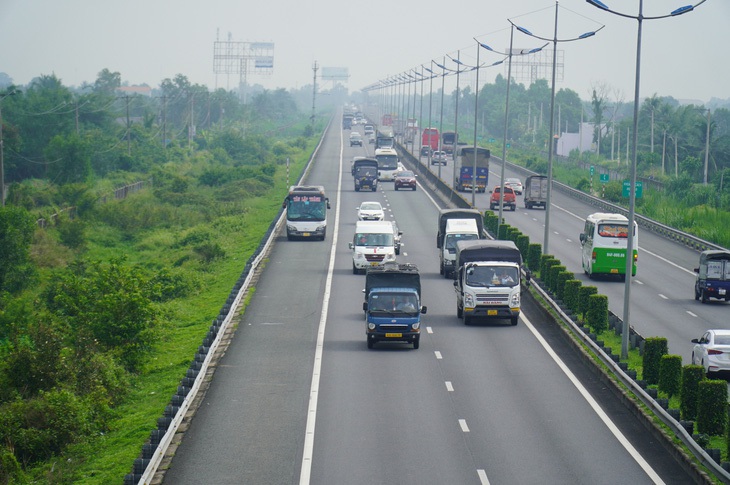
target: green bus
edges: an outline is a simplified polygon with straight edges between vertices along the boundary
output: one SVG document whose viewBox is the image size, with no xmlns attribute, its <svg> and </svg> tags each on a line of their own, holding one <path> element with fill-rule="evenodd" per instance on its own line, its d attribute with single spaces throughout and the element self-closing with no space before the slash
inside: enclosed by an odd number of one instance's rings
<svg viewBox="0 0 730 485">
<path fill-rule="evenodd" d="M 585 221 L 584 233 L 579 234 L 582 248 L 582 263 L 584 272 L 591 279 L 595 274 L 618 275 L 625 281 L 626 273 L 626 256 L 628 237 L 628 218 L 620 214 L 608 213 L 595 213 L 588 216 Z M 632 235 L 633 262 L 632 267 L 632 276 L 636 275 L 638 255 L 638 227 L 635 220 Z"/>
</svg>

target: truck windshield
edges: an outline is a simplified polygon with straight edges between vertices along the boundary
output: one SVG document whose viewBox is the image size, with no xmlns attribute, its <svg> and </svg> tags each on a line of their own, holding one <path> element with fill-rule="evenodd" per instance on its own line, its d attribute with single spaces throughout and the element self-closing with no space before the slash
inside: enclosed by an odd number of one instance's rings
<svg viewBox="0 0 730 485">
<path fill-rule="evenodd" d="M 324 198 L 318 195 L 312 196 L 297 195 L 288 199 L 287 208 L 287 219 L 290 221 L 321 221 L 325 220 L 326 208 L 326 203 Z"/>
<path fill-rule="evenodd" d="M 496 266 L 480 266 L 474 265 L 467 268 L 466 279 L 466 284 L 470 286 L 481 287 L 504 286 L 511 287 L 517 285 L 519 281 L 516 268 L 512 267 Z"/>
<path fill-rule="evenodd" d="M 456 243 L 459 241 L 463 241 L 474 240 L 478 239 L 478 234 L 447 234 L 445 241 L 445 246 L 451 253 L 455 253 L 456 249 Z"/>
<path fill-rule="evenodd" d="M 370 166 L 358 166 L 356 169 L 355 174 L 358 178 L 367 177 L 369 178 L 377 175 L 377 171 L 374 167 Z"/>
<path fill-rule="evenodd" d="M 357 233 L 355 237 L 356 245 L 359 246 L 375 246 L 379 247 L 388 246 L 394 246 L 394 239 L 393 234 L 387 233 Z"/>
<path fill-rule="evenodd" d="M 407 293 L 377 293 L 372 295 L 369 305 L 369 309 L 371 313 L 384 313 L 388 314 L 399 313 L 417 314 L 419 310 L 416 295 Z"/>
</svg>

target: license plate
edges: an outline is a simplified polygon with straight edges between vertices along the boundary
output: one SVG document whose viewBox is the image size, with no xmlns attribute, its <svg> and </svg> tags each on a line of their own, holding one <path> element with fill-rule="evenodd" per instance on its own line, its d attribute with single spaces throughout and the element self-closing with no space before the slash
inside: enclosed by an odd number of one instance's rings
<svg viewBox="0 0 730 485">
<path fill-rule="evenodd" d="M 725 295 L 726 293 L 726 289 L 724 288 L 720 288 L 718 291 L 719 295 Z"/>
<path fill-rule="evenodd" d="M 402 333 L 386 333 L 385 336 L 387 338 L 400 338 L 402 337 Z"/>
<path fill-rule="evenodd" d="M 373 266 L 378 266 L 378 263 L 376 262 L 371 262 L 370 265 Z"/>
<path fill-rule="evenodd" d="M 488 310 L 487 313 L 488 316 L 498 315 L 498 311 L 496 310 Z"/>
<path fill-rule="evenodd" d="M 618 274 L 619 270 L 618 272 L 618 269 L 611 269 L 611 274 Z"/>
<path fill-rule="evenodd" d="M 304 237 L 308 237 L 312 234 L 308 232 L 304 232 L 303 235 Z"/>
</svg>

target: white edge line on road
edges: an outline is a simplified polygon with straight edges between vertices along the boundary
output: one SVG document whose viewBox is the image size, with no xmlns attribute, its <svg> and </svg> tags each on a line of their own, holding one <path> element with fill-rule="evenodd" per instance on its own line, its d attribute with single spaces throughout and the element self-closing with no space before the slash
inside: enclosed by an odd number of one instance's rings
<svg viewBox="0 0 730 485">
<path fill-rule="evenodd" d="M 318 395 L 325 333 L 335 260 L 338 236 L 343 166 L 343 156 L 344 144 L 341 130 L 340 135 L 340 158 L 338 184 L 334 224 L 332 232 L 333 236 L 328 270 L 324 292 L 322 310 L 318 330 L 308 409 L 302 460 L 299 483 L 305 485 L 310 484 L 315 429 L 317 413 Z"/>
<path fill-rule="evenodd" d="M 521 318 L 527 327 L 550 356 L 560 368 L 602 421 L 625 449 L 655 484 L 664 484 L 662 479 L 644 459 L 642 455 L 638 452 L 608 416 L 600 406 L 545 340 L 526 317 L 523 312 Z"/>
</svg>

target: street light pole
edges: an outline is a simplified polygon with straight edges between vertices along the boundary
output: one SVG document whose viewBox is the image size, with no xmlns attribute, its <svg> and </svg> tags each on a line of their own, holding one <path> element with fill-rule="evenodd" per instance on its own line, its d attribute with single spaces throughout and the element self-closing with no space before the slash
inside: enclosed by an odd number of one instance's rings
<svg viewBox="0 0 730 485">
<path fill-rule="evenodd" d="M 445 83 L 446 69 L 444 65 L 445 63 L 445 57 L 444 57 L 440 66 L 437 62 L 437 66 L 441 67 L 442 71 L 441 75 L 442 79 L 441 93 L 440 112 L 439 139 L 438 148 L 441 153 L 443 150 L 442 144 L 443 132 L 443 120 L 444 98 Z M 439 162 L 438 174 L 438 178 L 441 179 L 441 174 L 442 164 L 443 163 Z"/>
<path fill-rule="evenodd" d="M 707 121 L 706 138 L 705 149 L 704 172 L 704 185 L 708 185 L 708 169 L 709 157 L 710 135 L 711 113 L 710 108 L 707 108 Z"/>
<path fill-rule="evenodd" d="M 597 0 L 585 0 L 590 4 L 600 9 L 622 17 L 634 19 L 638 21 L 635 73 L 635 84 L 633 118 L 632 149 L 630 177 L 628 227 L 625 274 L 625 290 L 623 312 L 622 343 L 621 358 L 628 358 L 629 333 L 630 327 L 630 304 L 631 282 L 634 258 L 633 253 L 634 249 L 633 244 L 634 225 L 635 217 L 636 179 L 638 132 L 639 98 L 640 86 L 641 49 L 643 20 L 651 20 L 677 16 L 689 12 L 707 0 L 701 0 L 697 4 L 678 8 L 666 15 L 649 17 L 643 16 L 643 0 L 639 0 L 639 10 L 638 15 L 634 16 L 611 10 L 608 6 Z"/>
<path fill-rule="evenodd" d="M 584 33 L 577 37 L 566 39 L 558 39 L 557 35 L 558 21 L 558 3 L 556 0 L 555 9 L 554 34 L 552 38 L 545 38 L 535 35 L 525 28 L 515 25 L 510 19 L 509 21 L 521 32 L 527 35 L 541 40 L 548 41 L 553 43 L 552 75 L 550 118 L 548 141 L 549 152 L 548 153 L 548 180 L 546 204 L 545 223 L 543 247 L 543 254 L 549 254 L 549 238 L 552 185 L 552 169 L 553 153 L 555 149 L 554 138 L 554 116 L 556 81 L 556 69 L 557 47 L 558 42 L 568 42 L 580 40 L 593 36 L 604 27 L 603 25 L 597 30 Z"/>
</svg>

